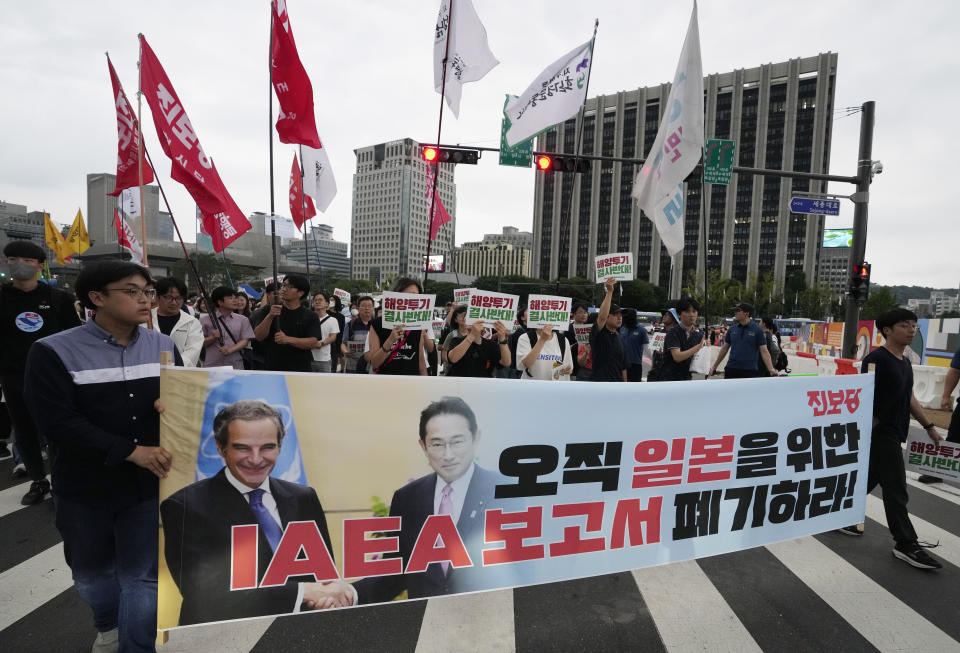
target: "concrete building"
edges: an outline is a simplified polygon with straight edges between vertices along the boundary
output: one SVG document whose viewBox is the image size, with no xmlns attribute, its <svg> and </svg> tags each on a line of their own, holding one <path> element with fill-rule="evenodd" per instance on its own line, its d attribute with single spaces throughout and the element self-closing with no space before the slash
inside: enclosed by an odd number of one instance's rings
<svg viewBox="0 0 960 653">
<path fill-rule="evenodd" d="M 305 245 L 303 239 L 291 239 L 286 241 L 283 247 L 284 255 L 291 260 L 303 263 L 309 260 L 309 266 L 312 271 L 319 269 L 335 272 L 340 277 L 350 277 L 351 263 L 347 255 L 348 244 L 333 239 L 331 225 L 318 225 L 313 227 Z"/>
<path fill-rule="evenodd" d="M 533 232 L 521 231 L 518 228 L 510 226 L 503 226 L 501 234 L 485 234 L 482 241 L 474 241 L 462 243 L 461 247 L 465 248 L 478 246 L 482 244 L 488 244 L 507 243 L 512 245 L 516 248 L 523 248 L 532 250 L 533 246 Z"/>
<path fill-rule="evenodd" d="M 707 185 L 704 194 L 698 179 L 686 183 L 685 246 L 674 269 L 653 226 L 630 197 L 638 165 L 595 161 L 589 174 L 538 173 L 535 186 L 533 275 L 548 279 L 591 275 L 595 255 L 629 250 L 635 253 L 638 277 L 665 288 L 676 297 L 690 273 L 716 269 L 723 276 L 746 281 L 771 271 L 780 287 L 793 272 L 801 270 L 809 284 L 815 282 L 824 218 L 790 213 L 789 200 L 795 192 L 824 192 L 827 183 L 734 174 L 729 186 Z M 738 166 L 828 172 L 837 59 L 835 52 L 705 76 L 706 138 L 736 139 Z M 643 158 L 654 141 L 671 87 L 669 83 L 587 99 L 583 120 L 582 153 L 629 158 Z M 580 120 L 574 117 L 539 136 L 536 150 L 573 153 Z M 707 261 L 702 260 L 701 196 L 708 210 Z"/>
<path fill-rule="evenodd" d="M 530 269 L 531 249 L 516 247 L 509 243 L 490 243 L 482 242 L 466 244 L 456 251 L 455 260 L 456 271 L 462 274 L 477 276 L 500 276 L 517 275 L 530 276 Z"/>
<path fill-rule="evenodd" d="M 846 295 L 851 265 L 850 264 L 850 248 L 831 247 L 821 249 L 817 279 L 819 283 L 826 284 L 835 295 Z"/>
<path fill-rule="evenodd" d="M 383 281 L 402 275 L 421 277 L 429 235 L 429 199 L 426 186 L 426 165 L 421 157 L 419 144 L 410 138 L 355 149 L 356 171 L 354 175 L 350 247 L 353 278 L 365 278 Z M 453 164 L 440 164 L 438 190 L 443 203 L 451 217 L 451 222 L 442 226 L 431 248 L 431 254 L 450 256 L 453 250 L 456 221 L 456 195 Z"/>
<path fill-rule="evenodd" d="M 118 239 L 114 225 L 114 209 L 118 207 L 118 198 L 106 194 L 114 190 L 116 181 L 115 175 L 106 173 L 93 173 L 87 175 L 87 205 L 86 214 L 88 234 L 93 244 L 116 243 Z M 155 185 L 144 185 L 143 212 L 146 218 L 146 235 L 149 257 L 149 245 L 151 241 L 166 242 L 174 240 L 175 236 L 174 226 L 169 213 L 160 209 L 160 198 L 159 187 Z M 143 240 L 140 216 L 126 219 L 139 240 Z"/>
</svg>

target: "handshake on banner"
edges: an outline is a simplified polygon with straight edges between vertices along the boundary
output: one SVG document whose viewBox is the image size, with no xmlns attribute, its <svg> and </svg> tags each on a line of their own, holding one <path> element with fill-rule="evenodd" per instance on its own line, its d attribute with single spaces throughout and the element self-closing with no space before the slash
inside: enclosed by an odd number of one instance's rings
<svg viewBox="0 0 960 653">
<path fill-rule="evenodd" d="M 353 586 L 342 580 L 321 582 L 310 582 L 302 584 L 303 596 L 302 606 L 308 610 L 323 610 L 332 608 L 349 607 L 357 604 L 357 594 Z"/>
</svg>

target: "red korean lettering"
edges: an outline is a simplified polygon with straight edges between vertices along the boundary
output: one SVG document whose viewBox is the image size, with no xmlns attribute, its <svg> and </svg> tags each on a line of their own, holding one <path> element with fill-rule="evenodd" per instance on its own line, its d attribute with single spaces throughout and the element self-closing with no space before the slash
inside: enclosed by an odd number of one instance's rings
<svg viewBox="0 0 960 653">
<path fill-rule="evenodd" d="M 501 510 L 487 510 L 485 516 L 484 543 L 503 543 L 504 547 L 496 549 L 487 549 L 482 552 L 483 562 L 485 566 L 519 561 L 541 559 L 545 556 L 544 544 L 524 545 L 523 540 L 542 537 L 542 506 L 533 506 L 522 512 L 505 513 Z M 504 528 L 519 524 L 523 526 L 515 528 Z"/>
<path fill-rule="evenodd" d="M 551 543 L 549 549 L 551 557 L 601 551 L 605 549 L 605 542 L 603 537 L 582 538 L 580 525 L 563 527 L 564 540 L 557 542 Z M 553 505 L 552 517 L 556 518 L 586 516 L 586 521 L 584 531 L 590 533 L 599 533 L 602 528 L 604 502 L 590 502 L 586 503 Z"/>
<path fill-rule="evenodd" d="M 638 498 L 630 499 L 622 499 L 617 502 L 611 533 L 610 549 L 623 549 L 628 538 L 630 546 L 636 546 L 660 542 L 660 525 L 662 502 L 662 496 L 649 497 L 646 509 L 642 505 L 642 499 Z"/>
</svg>

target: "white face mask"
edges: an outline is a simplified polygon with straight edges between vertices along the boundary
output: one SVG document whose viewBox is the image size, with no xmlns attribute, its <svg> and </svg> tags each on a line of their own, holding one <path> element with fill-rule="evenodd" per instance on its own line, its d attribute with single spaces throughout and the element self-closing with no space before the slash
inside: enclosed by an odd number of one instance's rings
<svg viewBox="0 0 960 653">
<path fill-rule="evenodd" d="M 351 309 L 350 314 L 351 312 L 351 316 L 356 317 L 359 315 L 359 311 L 356 309 Z"/>
</svg>

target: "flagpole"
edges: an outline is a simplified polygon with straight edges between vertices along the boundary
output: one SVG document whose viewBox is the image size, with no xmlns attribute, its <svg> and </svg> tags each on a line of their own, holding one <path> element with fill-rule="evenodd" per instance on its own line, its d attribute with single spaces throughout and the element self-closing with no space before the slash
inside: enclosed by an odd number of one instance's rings
<svg viewBox="0 0 960 653">
<path fill-rule="evenodd" d="M 425 259 L 423 264 L 424 270 L 423 283 L 425 293 L 429 271 L 429 263 L 432 246 L 432 238 L 435 204 L 438 193 L 439 157 L 433 161 L 433 186 L 430 196 L 430 208 L 428 214 L 428 239 Z M 440 104 L 436 144 L 438 148 L 441 141 L 442 120 L 445 97 L 445 90 L 449 52 L 450 38 L 453 26 L 452 18 L 454 0 L 450 0 L 450 5 L 448 15 L 444 58 L 441 63 L 443 67 L 441 81 Z"/>
<path fill-rule="evenodd" d="M 599 23 L 599 20 L 595 18 L 594 32 L 590 44 L 590 59 L 584 91 L 584 99 L 580 109 L 578 118 L 579 122 L 579 127 L 575 143 L 574 154 L 574 160 L 575 170 L 579 165 L 579 158 L 581 153 L 582 137 L 585 119 L 585 106 L 589 96 L 589 86 L 593 65 L 593 56 L 595 41 Z M 570 217 L 573 222 L 574 198 L 575 193 L 571 192 L 570 197 Z M 578 173 L 575 173 L 574 182 L 575 184 L 579 179 Z M 558 268 L 558 279 L 561 272 Z"/>
<path fill-rule="evenodd" d="M 301 225 L 304 238 L 304 248 L 305 256 L 306 274 L 308 281 L 310 277 L 309 256 L 309 249 L 306 236 L 309 225 L 309 220 L 306 214 L 306 207 L 304 186 L 305 180 L 305 167 L 303 163 L 302 152 L 302 144 L 298 144 L 299 154 L 300 159 L 299 166 L 301 173 L 300 199 L 301 203 L 302 218 L 303 218 Z"/>
<path fill-rule="evenodd" d="M 143 263 L 145 268 L 149 269 L 147 247 L 145 221 L 143 172 L 143 161 L 144 141 L 142 131 L 142 69 L 141 65 L 142 53 L 142 46 L 138 51 L 138 89 L 137 96 L 138 100 L 137 119 L 138 124 L 137 129 L 139 134 L 140 146 L 138 149 L 138 182 L 140 201 L 141 235 L 141 244 Z"/>
<path fill-rule="evenodd" d="M 701 167 L 700 210 L 700 216 L 702 224 L 702 239 L 703 243 L 702 248 L 704 276 L 703 315 L 704 317 L 704 337 L 706 337 L 706 330 L 709 325 L 708 292 L 708 260 L 707 256 L 708 250 L 707 244 L 708 232 L 708 218 L 704 207 L 706 192 L 705 194 L 706 184 L 704 178 L 704 166 Z"/>
<path fill-rule="evenodd" d="M 271 236 L 272 269 L 275 288 L 273 299 L 274 305 L 279 303 L 278 265 L 276 247 L 276 236 L 274 192 L 273 147 L 273 120 L 272 107 L 273 93 L 272 72 L 273 64 L 272 57 L 274 21 L 274 4 L 277 0 L 272 0 L 270 12 L 270 37 L 268 43 L 268 124 L 269 154 L 269 177 Z"/>
</svg>

